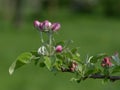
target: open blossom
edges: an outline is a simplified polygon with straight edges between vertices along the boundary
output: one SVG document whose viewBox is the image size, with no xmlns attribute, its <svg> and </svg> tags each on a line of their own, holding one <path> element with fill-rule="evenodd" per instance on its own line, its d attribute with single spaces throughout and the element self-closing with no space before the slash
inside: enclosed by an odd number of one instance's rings
<svg viewBox="0 0 120 90">
<path fill-rule="evenodd" d="M 112 62 L 110 60 L 112 59 L 109 57 L 105 57 L 102 61 L 101 66 L 103 67 L 110 66 L 108 67 L 112 66 Z"/>
<path fill-rule="evenodd" d="M 59 46 L 56 46 L 55 50 L 57 51 L 55 52 L 62 52 L 63 49 L 61 45 L 57 45 Z"/>
<path fill-rule="evenodd" d="M 47 51 L 46 47 L 45 46 L 41 46 L 38 50 L 38 54 L 41 55 L 46 55 Z"/>
</svg>

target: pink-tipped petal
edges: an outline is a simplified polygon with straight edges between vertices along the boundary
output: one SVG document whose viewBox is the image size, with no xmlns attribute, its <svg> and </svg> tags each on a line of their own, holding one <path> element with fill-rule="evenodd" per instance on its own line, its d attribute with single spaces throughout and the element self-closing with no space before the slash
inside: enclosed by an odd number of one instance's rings
<svg viewBox="0 0 120 90">
<path fill-rule="evenodd" d="M 101 66 L 104 67 L 108 66 L 111 67 L 112 66 L 112 62 L 110 60 L 112 59 L 109 57 L 105 57 L 102 61 Z"/>
<path fill-rule="evenodd" d="M 51 27 L 52 30 L 54 31 L 58 31 L 60 29 L 61 25 L 58 23 L 53 23 Z"/>
<path fill-rule="evenodd" d="M 47 20 L 45 20 L 42 25 L 41 28 L 47 30 L 49 30 L 52 24 L 50 24 L 52 23 Z"/>
<path fill-rule="evenodd" d="M 39 28 L 42 32 L 44 30 L 43 25 L 43 23 L 40 23 Z"/>
</svg>

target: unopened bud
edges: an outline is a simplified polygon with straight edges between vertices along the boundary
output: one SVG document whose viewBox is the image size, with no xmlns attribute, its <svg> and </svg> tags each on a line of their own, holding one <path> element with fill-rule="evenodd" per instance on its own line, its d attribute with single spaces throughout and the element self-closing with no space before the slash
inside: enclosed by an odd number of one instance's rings
<svg viewBox="0 0 120 90">
<path fill-rule="evenodd" d="M 53 23 L 51 27 L 52 30 L 54 31 L 58 31 L 60 29 L 61 25 L 58 23 Z"/>
<path fill-rule="evenodd" d="M 102 61 L 101 65 L 102 67 L 109 66 L 109 67 L 112 66 L 112 63 L 110 62 L 111 58 L 109 57 L 105 57 Z"/>
<path fill-rule="evenodd" d="M 35 20 L 34 23 L 34 27 L 38 29 L 40 24 L 41 23 L 37 20 Z"/>
<path fill-rule="evenodd" d="M 57 51 L 55 52 L 62 52 L 63 49 L 61 45 L 58 45 L 55 50 Z"/>
<path fill-rule="evenodd" d="M 76 68 L 77 67 L 77 63 L 75 62 L 73 62 L 72 65 L 73 68 Z"/>
<path fill-rule="evenodd" d="M 43 23 L 40 23 L 39 28 L 42 32 L 43 30 L 44 32 Z"/>
<path fill-rule="evenodd" d="M 41 26 L 41 29 L 49 30 L 50 29 L 52 24 L 50 24 L 52 23 L 47 20 L 46 20 L 41 24 L 40 28 Z"/>
</svg>

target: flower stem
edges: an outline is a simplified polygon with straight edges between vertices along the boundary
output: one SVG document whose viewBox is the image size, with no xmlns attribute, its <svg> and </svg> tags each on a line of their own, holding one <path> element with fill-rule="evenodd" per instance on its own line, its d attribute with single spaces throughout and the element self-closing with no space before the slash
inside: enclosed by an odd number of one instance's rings
<svg viewBox="0 0 120 90">
<path fill-rule="evenodd" d="M 49 34 L 49 54 L 51 57 L 52 49 L 52 31 L 49 31 L 48 36 Z"/>
<path fill-rule="evenodd" d="M 44 41 L 43 36 L 41 31 L 40 33 L 41 42 L 43 45 Z"/>
</svg>

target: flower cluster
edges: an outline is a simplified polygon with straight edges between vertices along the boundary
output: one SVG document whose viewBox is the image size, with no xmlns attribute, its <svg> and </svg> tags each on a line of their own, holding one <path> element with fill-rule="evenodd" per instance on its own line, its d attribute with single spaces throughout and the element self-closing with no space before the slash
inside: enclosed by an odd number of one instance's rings
<svg viewBox="0 0 120 90">
<path fill-rule="evenodd" d="M 41 34 L 40 34 L 42 46 L 38 49 L 38 54 L 41 55 L 53 55 L 55 51 L 56 52 L 62 52 L 62 48 L 63 49 L 61 45 L 57 45 L 57 46 L 53 44 L 54 40 L 52 31 L 53 32 L 55 32 L 59 30 L 61 26 L 60 23 L 51 23 L 50 21 L 46 20 L 42 22 L 41 22 L 37 20 L 35 20 L 34 23 L 34 27 L 39 30 Z M 43 32 L 49 32 L 47 33 L 48 37 L 48 40 L 46 41 L 43 36 L 42 33 Z"/>
<path fill-rule="evenodd" d="M 50 30 L 54 31 L 54 32 L 59 30 L 61 26 L 60 23 L 51 23 L 50 21 L 46 20 L 42 22 L 40 22 L 37 20 L 35 20 L 34 23 L 34 27 L 38 29 L 40 31 L 45 32 Z"/>
</svg>

